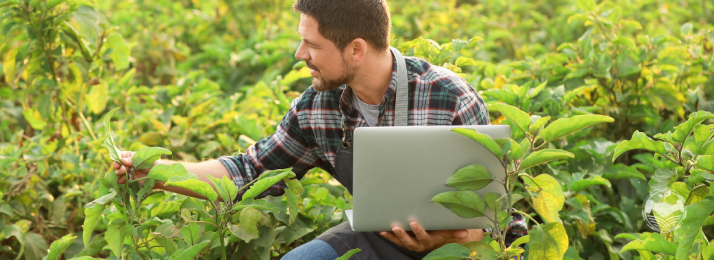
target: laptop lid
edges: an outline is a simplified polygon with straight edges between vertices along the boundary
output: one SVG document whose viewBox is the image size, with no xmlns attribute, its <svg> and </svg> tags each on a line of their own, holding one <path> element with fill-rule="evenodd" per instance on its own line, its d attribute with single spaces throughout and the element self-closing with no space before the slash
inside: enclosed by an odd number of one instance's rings
<svg viewBox="0 0 714 260">
<path fill-rule="evenodd" d="M 441 230 L 487 228 L 490 221 L 484 217 L 468 219 L 461 218 L 440 204 L 429 201 L 438 193 L 457 190 L 445 185 L 449 177 L 459 169 L 471 164 L 479 164 L 484 166 L 498 179 L 505 179 L 505 171 L 495 156 L 482 146 L 469 138 L 450 130 L 454 128 L 466 128 L 475 129 L 494 138 L 510 138 L 510 127 L 505 125 L 487 125 L 485 126 L 413 126 L 391 127 L 365 127 L 357 128 L 354 133 L 353 212 L 347 212 L 353 231 L 389 231 L 394 224 L 400 225 L 406 230 L 410 230 L 409 221 L 414 220 L 421 224 L 426 230 Z M 487 192 L 505 193 L 504 187 L 497 181 L 476 192 L 483 197 Z M 486 214 L 493 215 L 489 210 Z"/>
</svg>

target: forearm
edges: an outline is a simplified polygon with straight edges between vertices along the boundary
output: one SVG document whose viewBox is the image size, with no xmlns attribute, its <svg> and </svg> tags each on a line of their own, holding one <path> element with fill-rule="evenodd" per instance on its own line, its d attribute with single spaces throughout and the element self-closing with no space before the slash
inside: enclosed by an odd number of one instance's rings
<svg viewBox="0 0 714 260">
<path fill-rule="evenodd" d="M 217 192 L 216 188 L 207 176 L 210 175 L 218 179 L 222 179 L 224 176 L 231 178 L 228 171 L 222 163 L 217 160 L 210 160 L 198 163 L 186 162 L 180 162 L 162 159 L 156 161 L 156 164 L 161 164 L 170 165 L 175 163 L 179 163 L 183 164 L 187 171 L 198 176 L 199 180 L 207 183 L 213 187 Z M 155 189 L 159 189 L 197 198 L 202 199 L 206 199 L 206 198 L 198 194 L 187 189 L 174 186 L 165 186 L 163 182 L 158 182 L 154 188 Z M 218 200 L 223 201 L 219 194 Z"/>
</svg>

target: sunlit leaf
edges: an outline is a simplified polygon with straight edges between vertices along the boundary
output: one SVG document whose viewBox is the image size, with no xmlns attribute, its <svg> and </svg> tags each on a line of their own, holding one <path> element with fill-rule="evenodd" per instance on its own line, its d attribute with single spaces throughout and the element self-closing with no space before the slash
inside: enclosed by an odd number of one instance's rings
<svg viewBox="0 0 714 260">
<path fill-rule="evenodd" d="M 218 195 L 210 184 L 196 179 L 187 179 L 181 176 L 176 176 L 169 179 L 165 184 L 165 186 L 173 186 L 187 189 L 196 193 L 206 198 L 210 201 L 214 201 L 217 199 Z"/>
<path fill-rule="evenodd" d="M 560 185 L 552 176 L 545 174 L 541 174 L 534 178 L 526 177 L 523 178 L 524 183 L 527 185 L 527 189 L 533 192 L 537 192 L 537 197 L 532 198 L 534 208 L 541 216 L 546 223 L 561 222 L 558 212 L 563 208 L 565 200 L 563 192 Z"/>
<path fill-rule="evenodd" d="M 287 176 L 294 173 L 291 172 L 289 168 L 284 170 L 274 171 L 274 175 L 267 177 L 262 178 L 254 183 L 243 195 L 242 199 L 253 198 L 259 195 L 265 191 L 273 185 L 277 183 Z M 270 174 L 268 173 L 262 173 L 265 174 Z"/>
<path fill-rule="evenodd" d="M 582 180 L 575 181 L 570 185 L 570 189 L 574 192 L 577 192 L 588 188 L 595 185 L 604 185 L 608 187 L 611 187 L 611 183 L 606 179 L 602 177 L 598 176 L 591 176 L 590 178 Z"/>
<path fill-rule="evenodd" d="M 179 176 L 188 179 L 194 179 L 198 180 L 198 177 L 194 174 L 188 172 L 183 164 L 179 163 L 175 163 L 170 165 L 161 164 L 155 165 L 157 166 L 152 167 L 147 177 L 148 178 L 159 180 L 163 182 L 167 182 L 170 178 Z"/>
<path fill-rule="evenodd" d="M 61 257 L 63 253 L 77 237 L 70 234 L 68 234 L 57 240 L 53 242 L 50 246 L 47 257 L 46 256 L 45 260 L 57 260 Z"/>
<path fill-rule="evenodd" d="M 154 162 L 159 159 L 161 155 L 171 155 L 172 153 L 167 149 L 159 147 L 143 147 L 139 151 L 135 153 L 132 159 L 133 165 L 137 170 L 148 169 L 154 166 Z"/>
<path fill-rule="evenodd" d="M 638 131 L 635 131 L 632 136 L 631 140 L 627 140 L 620 143 L 615 149 L 613 157 L 613 162 L 623 153 L 631 150 L 640 149 L 647 150 L 661 154 L 665 154 L 667 150 L 666 149 L 663 142 L 657 141 L 652 140 L 643 133 Z"/>
<path fill-rule="evenodd" d="M 622 248 L 622 253 L 631 250 L 642 250 L 668 254 L 675 255 L 677 250 L 677 244 L 672 242 L 668 241 L 664 238 L 658 233 L 651 233 L 645 232 L 640 235 L 640 239 L 632 241 L 627 244 Z"/>
<path fill-rule="evenodd" d="M 334 260 L 348 260 L 355 254 L 363 250 L 356 248 L 348 251 L 344 254 L 336 259 Z"/>
<path fill-rule="evenodd" d="M 507 118 L 512 121 L 524 132 L 528 132 L 528 127 L 531 123 L 530 116 L 525 112 L 514 106 L 509 105 L 504 103 L 497 103 L 489 106 L 489 110 L 497 111 L 504 115 Z"/>
<path fill-rule="evenodd" d="M 530 154 L 521 162 L 520 166 L 520 170 L 524 170 L 541 164 L 547 163 L 551 161 L 563 159 L 573 158 L 575 156 L 571 153 L 563 150 L 553 149 L 543 149 Z"/>
<path fill-rule="evenodd" d="M 695 166 L 701 169 L 703 169 L 714 172 L 714 155 L 704 155 L 698 157 L 695 163 Z"/>
<path fill-rule="evenodd" d="M 550 223 L 549 224 L 537 225 L 529 232 L 529 259 L 563 259 L 563 257 L 568 248 L 569 241 L 563 224 L 558 222 Z"/>
<path fill-rule="evenodd" d="M 676 127 L 672 135 L 673 140 L 679 143 L 683 143 L 688 136 L 692 133 L 697 125 L 708 119 L 714 118 L 714 114 L 710 112 L 706 111 L 693 112 L 695 113 L 690 114 L 689 119 L 685 122 Z"/>
<path fill-rule="evenodd" d="M 556 120 L 550 124 L 544 129 L 542 130 L 541 135 L 545 142 L 550 142 L 557 139 L 575 132 L 590 126 L 601 123 L 607 123 L 615 121 L 611 117 L 600 115 L 579 115 L 568 118 L 561 118 Z"/>
<path fill-rule="evenodd" d="M 262 212 L 259 211 L 251 207 L 247 207 L 242 210 L 240 214 L 240 225 L 243 229 L 249 233 L 258 236 L 258 223 L 262 216 Z"/>
<path fill-rule="evenodd" d="M 487 135 L 479 133 L 476 129 L 455 128 L 451 131 L 453 131 L 468 137 L 475 141 L 483 146 L 496 156 L 496 158 L 502 159 L 503 155 L 500 147 L 497 142 Z"/>
</svg>

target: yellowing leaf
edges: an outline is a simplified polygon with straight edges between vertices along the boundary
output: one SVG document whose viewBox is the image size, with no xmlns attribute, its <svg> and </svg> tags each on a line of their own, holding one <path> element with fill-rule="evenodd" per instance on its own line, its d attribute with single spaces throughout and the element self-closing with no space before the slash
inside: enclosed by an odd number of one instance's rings
<svg viewBox="0 0 714 260">
<path fill-rule="evenodd" d="M 92 113 L 96 114 L 100 114 L 106 109 L 108 91 L 106 83 L 102 82 L 102 83 L 96 85 L 92 87 L 92 88 L 87 96 L 86 101 L 88 107 Z"/>
<path fill-rule="evenodd" d="M 15 48 L 14 48 L 12 49 L 11 49 L 4 55 L 2 64 L 3 72 L 7 81 L 8 82 L 12 85 L 14 85 L 15 78 L 16 74 L 16 56 L 18 52 L 19 49 Z"/>
<path fill-rule="evenodd" d="M 563 223 L 555 223 L 537 225 L 530 231 L 529 236 L 529 259 L 563 259 L 563 257 L 568 248 L 569 241 Z"/>
<path fill-rule="evenodd" d="M 542 174 L 534 178 L 526 177 L 522 178 L 527 186 L 527 189 L 533 192 L 537 192 L 538 196 L 532 199 L 534 208 L 541 216 L 546 223 L 561 222 L 558 212 L 563 208 L 565 200 L 563 192 L 559 183 L 551 176 L 547 174 Z"/>
</svg>

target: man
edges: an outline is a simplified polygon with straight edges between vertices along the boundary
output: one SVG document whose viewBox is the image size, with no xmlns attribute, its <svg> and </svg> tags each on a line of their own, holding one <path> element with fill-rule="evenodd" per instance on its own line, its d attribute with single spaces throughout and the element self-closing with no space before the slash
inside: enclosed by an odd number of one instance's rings
<svg viewBox="0 0 714 260">
<path fill-rule="evenodd" d="M 294 57 L 304 60 L 313 77 L 312 86 L 292 102 L 291 107 L 274 134 L 250 147 L 246 153 L 197 163 L 183 163 L 189 172 L 196 174 L 200 180 L 210 183 L 205 175 L 217 177 L 230 176 L 238 187 L 242 187 L 265 171 L 292 167 L 298 178 L 314 167 L 319 167 L 329 172 L 352 192 L 351 142 L 354 129 L 358 127 L 381 126 L 393 126 L 395 122 L 395 91 L 397 86 L 398 60 L 403 59 L 408 77 L 408 115 L 404 115 L 407 125 L 458 125 L 489 124 L 488 112 L 482 99 L 465 80 L 449 70 L 432 65 L 418 58 L 403 58 L 389 49 L 389 36 L 391 24 L 389 11 L 385 0 L 297 0 L 293 8 L 302 14 L 298 31 L 303 39 Z M 363 249 L 356 256 L 360 259 L 419 259 L 430 251 L 448 243 L 460 243 L 479 240 L 483 237 L 483 230 L 424 231 L 418 223 L 412 222 L 413 235 L 408 234 L 402 227 L 395 226 L 391 232 L 354 232 L 344 223 L 328 231 L 316 239 L 289 252 L 283 259 L 334 259 L 353 248 Z M 122 152 L 122 166 L 114 163 L 121 184 L 125 180 L 126 167 L 131 166 L 131 152 Z M 176 187 L 166 187 L 159 183 L 153 188 L 166 190 L 200 198 L 198 194 Z M 261 195 L 280 195 L 284 193 L 284 183 L 278 183 Z M 522 217 L 511 225 L 523 226 Z M 160 159 L 157 163 L 170 164 L 175 162 Z M 140 179 L 148 170 L 135 173 Z"/>
</svg>

